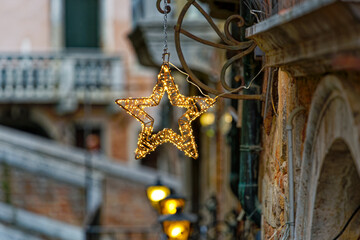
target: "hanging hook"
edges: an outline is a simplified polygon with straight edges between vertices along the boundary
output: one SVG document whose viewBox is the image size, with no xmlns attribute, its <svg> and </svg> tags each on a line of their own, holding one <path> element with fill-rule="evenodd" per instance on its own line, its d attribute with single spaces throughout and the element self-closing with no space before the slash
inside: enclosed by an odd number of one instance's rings
<svg viewBox="0 0 360 240">
<path fill-rule="evenodd" d="M 164 52 L 162 56 L 163 62 L 164 63 L 169 63 L 170 57 L 170 53 L 166 52 L 165 53 Z"/>
<path fill-rule="evenodd" d="M 167 14 L 170 13 L 171 9 L 170 5 L 167 5 L 164 10 L 161 8 L 161 2 L 164 0 L 157 0 L 156 6 L 159 12 L 163 14 L 165 14 L 165 10 L 164 12 L 165 9 Z M 171 3 L 171 0 L 167 0 L 167 3 Z"/>
</svg>

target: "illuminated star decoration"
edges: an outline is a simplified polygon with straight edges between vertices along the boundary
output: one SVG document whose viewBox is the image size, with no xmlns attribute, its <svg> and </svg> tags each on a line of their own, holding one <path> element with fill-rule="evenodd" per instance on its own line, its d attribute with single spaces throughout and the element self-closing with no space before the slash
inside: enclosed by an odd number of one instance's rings
<svg viewBox="0 0 360 240">
<path fill-rule="evenodd" d="M 157 83 L 153 89 L 152 94 L 148 97 L 122 99 L 115 100 L 117 104 L 140 122 L 142 127 L 141 131 L 139 135 L 137 148 L 135 151 L 135 158 L 138 159 L 144 158 L 148 154 L 156 149 L 160 145 L 166 142 L 169 142 L 175 145 L 179 150 L 183 151 L 186 155 L 195 159 L 198 157 L 198 153 L 191 125 L 192 121 L 196 119 L 216 102 L 216 99 L 208 97 L 202 97 L 198 96 L 190 97 L 183 96 L 179 91 L 178 86 L 174 83 L 174 79 L 171 75 L 168 63 L 163 63 L 158 78 Z M 165 128 L 156 133 L 153 133 L 153 128 L 154 120 L 148 113 L 144 111 L 144 108 L 158 106 L 166 90 L 170 103 L 174 106 L 176 106 L 188 109 L 178 120 L 180 135 L 176 133 L 171 129 Z"/>
</svg>

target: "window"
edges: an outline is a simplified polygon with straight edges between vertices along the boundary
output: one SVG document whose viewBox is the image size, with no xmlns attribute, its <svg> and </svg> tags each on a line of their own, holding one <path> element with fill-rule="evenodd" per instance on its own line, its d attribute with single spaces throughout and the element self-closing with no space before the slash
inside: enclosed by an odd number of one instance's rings
<svg viewBox="0 0 360 240">
<path fill-rule="evenodd" d="M 102 130 L 100 126 L 95 126 L 93 125 L 89 126 L 89 131 L 86 137 L 85 136 L 85 124 L 84 124 L 75 125 L 75 146 L 78 147 L 87 149 L 93 151 L 100 152 L 102 148 L 101 138 L 102 136 Z"/>
<path fill-rule="evenodd" d="M 65 0 L 65 41 L 65 48 L 100 48 L 100 11 L 99 0 Z"/>
</svg>

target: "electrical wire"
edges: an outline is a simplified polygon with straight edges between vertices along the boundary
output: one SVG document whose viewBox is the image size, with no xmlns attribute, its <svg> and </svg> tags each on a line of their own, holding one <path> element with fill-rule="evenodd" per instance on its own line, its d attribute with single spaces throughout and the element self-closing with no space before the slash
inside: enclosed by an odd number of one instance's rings
<svg viewBox="0 0 360 240">
<path fill-rule="evenodd" d="M 244 3 L 248 8 L 251 14 L 254 15 L 257 21 L 258 24 L 260 21 L 260 20 L 256 12 L 261 13 L 263 13 L 263 11 L 252 9 L 251 8 L 247 3 L 245 0 Z"/>
<path fill-rule="evenodd" d="M 280 235 L 280 236 L 279 240 L 287 240 L 290 236 L 290 222 L 286 222 L 286 223 L 277 228 L 273 234 L 268 240 L 270 240 L 274 239 L 278 232 Z M 286 227 L 286 228 L 283 227 L 287 226 Z"/>
<path fill-rule="evenodd" d="M 276 109 L 275 108 L 274 101 L 272 93 L 273 86 L 272 85 L 274 84 L 271 84 L 270 88 L 269 92 L 270 91 L 271 104 L 274 112 L 275 116 L 278 117 L 278 114 Z M 271 77 L 273 80 L 274 76 L 275 71 L 278 71 L 278 68 L 276 69 L 272 72 L 272 77 Z"/>
<path fill-rule="evenodd" d="M 214 99 L 216 100 L 217 98 L 222 96 L 226 94 L 237 92 L 241 90 L 242 89 L 249 89 L 252 85 L 254 81 L 267 66 L 265 64 L 259 71 L 251 80 L 247 86 L 244 85 L 237 88 L 231 91 L 222 93 L 218 95 L 216 95 Z M 181 73 L 186 76 L 186 81 L 196 87 L 203 96 L 211 98 L 210 97 L 210 96 L 204 93 L 200 87 L 196 84 L 190 80 L 190 78 L 189 74 L 181 70 L 172 63 L 169 60 L 169 64 L 175 68 L 175 69 Z"/>
<path fill-rule="evenodd" d="M 273 234 L 268 240 L 272 240 L 276 235 L 278 232 L 279 231 L 281 231 L 286 224 L 286 223 L 277 228 Z"/>
<path fill-rule="evenodd" d="M 290 225 L 288 222 L 287 224 L 284 235 L 282 237 L 280 240 L 287 240 L 290 236 Z"/>
<path fill-rule="evenodd" d="M 231 91 L 227 92 L 225 92 L 216 96 L 215 98 L 220 97 L 226 94 L 231 93 L 237 92 L 241 90 L 242 89 L 249 89 L 252 85 L 254 81 L 267 66 L 265 64 L 253 78 L 252 78 L 247 86 L 244 85 L 237 88 Z"/>
<path fill-rule="evenodd" d="M 200 92 L 203 96 L 211 98 L 210 97 L 210 96 L 204 93 L 200 87 L 196 84 L 194 82 L 190 81 L 190 77 L 189 74 L 181 70 L 172 63 L 170 61 L 169 64 L 175 68 L 175 69 L 181 73 L 186 76 L 186 81 L 196 87 Z"/>
<path fill-rule="evenodd" d="M 360 204 L 355 210 L 346 223 L 342 229 L 339 233 L 333 240 L 337 240 L 344 232 L 350 223 L 353 218 L 360 209 Z"/>
<path fill-rule="evenodd" d="M 244 2 L 245 6 L 249 9 L 250 13 L 256 17 L 257 22 L 259 22 L 267 18 L 269 13 L 271 12 L 271 8 L 268 1 L 256 0 L 245 0 Z"/>
</svg>

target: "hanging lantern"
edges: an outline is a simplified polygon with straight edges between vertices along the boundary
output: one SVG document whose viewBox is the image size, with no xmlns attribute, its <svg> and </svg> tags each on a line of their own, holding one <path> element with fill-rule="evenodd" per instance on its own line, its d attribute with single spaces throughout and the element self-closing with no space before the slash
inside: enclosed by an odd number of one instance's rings
<svg viewBox="0 0 360 240">
<path fill-rule="evenodd" d="M 166 234 L 169 240 L 187 240 L 189 237 L 191 233 L 192 228 L 192 223 L 196 222 L 197 218 L 195 215 L 191 214 L 186 214 L 181 212 L 181 208 L 178 208 L 176 213 L 174 214 L 168 215 L 164 215 L 159 217 L 159 221 L 162 225 L 164 233 Z"/>
<path fill-rule="evenodd" d="M 156 184 L 148 186 L 146 192 L 147 192 L 147 196 L 152 206 L 161 214 L 160 201 L 164 199 L 169 195 L 170 195 L 170 190 L 167 186 L 163 185 L 162 185 L 160 180 L 159 179 L 156 183 Z"/>
<path fill-rule="evenodd" d="M 178 195 L 174 194 L 170 194 L 169 196 L 160 201 L 160 206 L 161 214 L 163 215 L 174 214 L 176 213 L 178 208 L 180 208 L 182 212 L 185 206 L 185 199 L 182 197 Z"/>
</svg>

